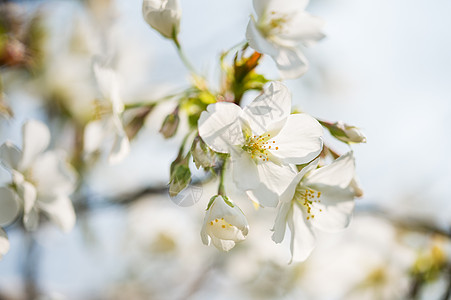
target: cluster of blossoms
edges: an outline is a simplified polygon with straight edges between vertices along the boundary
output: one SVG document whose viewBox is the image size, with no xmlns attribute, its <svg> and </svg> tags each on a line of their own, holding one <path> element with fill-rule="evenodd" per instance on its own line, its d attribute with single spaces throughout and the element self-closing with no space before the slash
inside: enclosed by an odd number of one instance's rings
<svg viewBox="0 0 451 300">
<path fill-rule="evenodd" d="M 322 20 L 305 12 L 308 0 L 253 0 L 255 16 L 251 16 L 245 34 L 246 39 L 229 63 L 229 50 L 221 55 L 220 63 L 222 75 L 219 91 L 210 88 L 205 77 L 198 74 L 183 53 L 178 35 L 180 31 L 181 7 L 178 0 L 143 0 L 142 10 L 145 21 L 165 38 L 173 42 L 182 60 L 191 73 L 192 85 L 182 92 L 162 99 L 176 100 L 172 111 L 164 120 L 160 131 L 165 138 L 175 137 L 179 126 L 184 124 L 188 129 L 177 156 L 170 166 L 169 195 L 177 198 L 192 186 L 191 162 L 219 180 L 218 193 L 210 197 L 201 231 L 202 242 L 207 245 L 211 243 L 220 250 L 228 251 L 248 236 L 249 225 L 244 213 L 237 204 L 241 201 L 251 201 L 255 206 L 277 208 L 272 237 L 275 243 L 281 243 L 289 226 L 292 260 L 305 260 L 315 245 L 315 229 L 331 232 L 348 227 L 354 206 L 354 198 L 363 195 L 356 181 L 354 157 L 352 150 L 340 156 L 328 146 L 323 137 L 324 127 L 339 141 L 349 144 L 366 142 L 366 138 L 358 128 L 343 123 L 319 120 L 305 113 L 293 113 L 290 91 L 282 82 L 268 79 L 257 71 L 261 57 L 265 55 L 272 57 L 283 79 L 299 78 L 308 70 L 308 63 L 301 48 L 310 46 L 324 37 Z M 50 132 L 46 125 L 37 121 L 28 121 L 23 126 L 22 151 L 8 141 L 0 147 L 0 163 L 11 175 L 10 184 L 0 188 L 0 226 L 6 226 L 20 217 L 26 230 L 36 230 L 41 213 L 67 233 L 75 225 L 75 213 L 70 197 L 77 185 L 77 173 L 66 161 L 65 155 L 59 151 L 45 151 L 50 144 Z M 119 163 L 130 151 L 131 143 L 159 100 L 124 104 L 121 97 L 120 76 L 109 63 L 112 58 L 94 60 L 92 70 L 99 96 L 92 100 L 91 114 L 84 120 L 72 121 L 78 133 L 71 159 L 80 174 L 101 156 L 106 156 L 109 164 Z M 0 256 L 8 251 L 9 245 L 5 231 L 0 227 Z M 259 95 L 246 107 L 240 104 L 247 91 L 259 91 Z M 233 192 L 244 199 L 227 197 Z M 233 178 L 228 183 L 224 178 Z"/>
<path fill-rule="evenodd" d="M 39 216 L 42 211 L 48 218 L 65 232 L 70 231 L 75 225 L 75 214 L 72 202 L 69 196 L 75 189 L 77 178 L 76 172 L 66 161 L 64 153 L 56 150 L 45 151 L 50 143 L 50 132 L 46 125 L 36 120 L 30 120 L 25 123 L 22 128 L 23 141 L 21 150 L 12 143 L 8 141 L 0 146 L 0 164 L 11 174 L 11 180 L 8 186 L 0 187 L 0 199 L 1 203 L 0 224 L 7 225 L 11 223 L 20 215 L 25 229 L 31 231 L 36 230 L 39 224 Z M 10 247 L 5 232 L 1 229 L 2 239 L 0 243 L 0 254 L 6 253 Z"/>
<path fill-rule="evenodd" d="M 197 167 L 203 166 L 205 170 L 220 173 L 218 194 L 213 196 L 208 204 L 201 234 L 203 243 L 209 245 L 211 241 L 216 248 L 227 251 L 246 238 L 249 226 L 244 214 L 234 201 L 227 197 L 227 191 L 239 191 L 259 207 L 278 207 L 273 232 L 273 242 L 280 243 L 284 238 L 287 224 L 290 230 L 292 260 L 301 261 L 307 258 L 314 246 L 315 236 L 313 228 L 330 232 L 341 230 L 349 225 L 354 206 L 354 198 L 363 194 L 355 178 L 355 164 L 352 150 L 338 157 L 332 150 L 323 145 L 323 127 L 329 130 L 334 137 L 345 143 L 366 143 L 366 138 L 356 127 L 340 122 L 332 123 L 316 119 L 305 113 L 292 113 L 291 96 L 286 86 L 278 81 L 260 80 L 257 89 L 262 93 L 242 109 L 240 102 L 243 92 L 233 89 L 250 74 L 254 74 L 259 58 L 264 54 L 273 57 L 283 79 L 299 78 L 308 70 L 308 63 L 301 51 L 303 47 L 312 45 L 323 38 L 323 21 L 305 11 L 308 1 L 288 0 L 253 0 L 256 16 L 251 16 L 246 33 L 247 43 L 243 49 L 250 47 L 256 51 L 246 58 L 243 52 L 236 55 L 231 82 L 232 96 L 226 93 L 219 95 L 214 103 L 208 103 L 198 117 L 195 129 L 198 135 L 190 153 L 183 158 L 179 155 L 171 168 L 171 195 L 176 195 L 188 186 L 191 179 L 187 159 L 191 154 Z M 180 47 L 177 37 L 180 25 L 181 9 L 178 1 L 165 1 L 145 0 L 143 4 L 143 15 L 148 24 Z M 229 173 L 233 180 L 226 187 L 224 179 Z M 328 155 L 336 159 L 326 165 Z M 236 62 L 240 54 L 242 59 L 242 64 Z"/>
</svg>

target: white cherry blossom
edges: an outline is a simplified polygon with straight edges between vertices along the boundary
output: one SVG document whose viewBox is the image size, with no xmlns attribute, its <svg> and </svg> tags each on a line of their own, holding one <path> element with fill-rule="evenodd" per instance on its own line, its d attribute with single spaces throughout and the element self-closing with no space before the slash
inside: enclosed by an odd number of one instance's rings
<svg viewBox="0 0 451 300">
<path fill-rule="evenodd" d="M 325 36 L 321 31 L 324 24 L 322 20 L 305 12 L 305 8 L 308 4 L 309 0 L 254 0 L 253 3 L 255 11 L 257 15 L 257 20 L 252 15 L 247 28 L 246 37 L 250 46 L 257 51 L 271 56 L 277 64 L 283 78 L 290 79 L 302 76 L 308 70 L 308 64 L 307 60 L 301 51 L 301 47 L 311 45 Z"/>
<path fill-rule="evenodd" d="M 303 164 L 312 161 L 322 151 L 322 128 L 316 120 L 307 114 L 291 114 L 291 97 L 286 87 L 278 82 L 272 82 L 255 100 L 243 109 L 236 104 L 225 102 L 221 102 L 209 105 L 201 115 L 198 123 L 199 135 L 210 148 L 219 153 L 227 153 L 231 155 L 230 165 L 234 182 L 239 189 L 247 192 L 251 198 L 264 206 L 277 206 L 279 195 L 284 191 L 296 173 L 290 164 Z"/>
<path fill-rule="evenodd" d="M 181 9 L 180 5 L 179 0 L 144 0 L 142 7 L 143 16 L 145 20 L 150 26 L 156 30 L 166 38 L 172 38 L 177 35 L 180 29 Z"/>
<path fill-rule="evenodd" d="M 16 193 L 23 211 L 23 221 L 25 226 L 29 231 L 37 228 L 39 221 L 39 213 L 42 212 L 48 216 L 50 220 L 59 226 L 63 231 L 67 232 L 71 230 L 75 223 L 75 213 L 69 195 L 74 191 L 76 180 L 76 173 L 65 161 L 64 156 L 61 152 L 53 151 L 45 151 L 50 141 L 50 133 L 46 125 L 38 121 L 30 120 L 25 123 L 22 128 L 23 138 L 22 151 L 10 142 L 6 142 L 0 146 L 0 161 L 3 167 L 11 173 L 12 177 L 11 187 Z M 10 219 L 16 210 L 12 205 Z M 2 196 L 9 195 L 3 191 Z"/>
<path fill-rule="evenodd" d="M 274 232 L 272 238 L 276 243 L 281 243 L 284 237 L 287 224 L 291 233 L 290 248 L 292 256 L 292 261 L 303 261 L 309 256 L 315 245 L 315 236 L 313 228 L 328 232 L 337 232 L 347 227 L 351 219 L 354 206 L 354 199 L 356 193 L 353 187 L 353 179 L 355 175 L 355 163 L 352 151 L 343 155 L 325 167 L 317 168 L 318 159 L 301 170 L 292 181 L 286 191 L 282 194 L 273 230 Z"/>
<path fill-rule="evenodd" d="M 248 233 L 249 227 L 248 223 L 243 213 L 238 206 L 237 206 L 225 196 L 218 195 L 213 197 L 208 206 L 201 231 L 201 237 L 204 244 L 209 245 L 211 241 L 218 250 L 228 251 L 234 247 L 236 243 L 245 239 Z"/>
<path fill-rule="evenodd" d="M 117 73 L 112 69 L 100 66 L 97 62 L 93 67 L 95 76 L 101 95 L 103 99 L 99 100 L 98 106 L 100 119 L 88 123 L 85 129 L 84 142 L 84 150 L 86 154 L 91 154 L 103 148 L 107 148 L 109 152 L 108 161 L 112 164 L 118 163 L 129 153 L 130 147 L 129 141 L 122 123 L 121 116 L 124 109 L 124 105 L 120 96 L 119 83 L 119 79 Z"/>
</svg>

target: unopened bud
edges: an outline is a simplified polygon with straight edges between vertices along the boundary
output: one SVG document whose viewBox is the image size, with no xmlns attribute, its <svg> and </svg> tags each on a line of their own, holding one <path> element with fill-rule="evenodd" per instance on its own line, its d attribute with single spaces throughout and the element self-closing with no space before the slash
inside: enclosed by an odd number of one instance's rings
<svg viewBox="0 0 451 300">
<path fill-rule="evenodd" d="M 194 140 L 192 145 L 191 152 L 193 159 L 194 162 L 197 168 L 203 167 L 204 169 L 207 168 L 215 166 L 216 161 L 216 157 L 215 153 L 211 150 L 199 136 L 197 136 Z"/>
<path fill-rule="evenodd" d="M 143 16 L 145 20 L 150 26 L 156 30 L 165 37 L 172 39 L 178 34 L 180 26 L 181 12 L 181 8 L 179 0 L 144 0 L 142 8 Z"/>
<path fill-rule="evenodd" d="M 164 137 L 167 138 L 173 137 L 176 133 L 178 128 L 179 122 L 178 109 L 175 110 L 175 111 L 167 116 L 163 122 L 162 127 L 161 127 L 159 132 L 163 134 Z"/>
<path fill-rule="evenodd" d="M 327 128 L 334 137 L 346 143 L 366 143 L 366 139 L 365 135 L 361 132 L 359 128 L 352 126 L 340 121 L 333 123 L 323 122 L 321 121 L 320 123 Z"/>
<path fill-rule="evenodd" d="M 177 196 L 180 192 L 188 186 L 191 181 L 191 172 L 188 163 L 188 159 L 178 160 L 177 158 L 171 165 L 171 172 L 169 185 L 169 196 L 173 197 Z"/>
</svg>

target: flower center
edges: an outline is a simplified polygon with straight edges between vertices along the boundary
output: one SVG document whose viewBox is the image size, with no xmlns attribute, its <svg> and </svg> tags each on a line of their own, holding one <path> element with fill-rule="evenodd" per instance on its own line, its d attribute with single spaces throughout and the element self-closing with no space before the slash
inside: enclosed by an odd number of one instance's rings
<svg viewBox="0 0 451 300">
<path fill-rule="evenodd" d="M 265 14 L 265 15 L 261 20 L 258 25 L 259 28 L 262 33 L 265 37 L 269 37 L 282 33 L 283 30 L 285 25 L 289 20 L 289 16 L 285 14 L 281 14 L 274 11 L 271 11 L 269 14 Z"/>
<path fill-rule="evenodd" d="M 307 215 L 306 219 L 309 220 L 314 218 L 315 216 L 312 210 L 314 208 L 314 204 L 316 203 L 320 203 L 322 201 L 320 200 L 321 192 L 313 190 L 314 189 L 302 187 L 298 187 L 296 190 L 295 198 L 298 203 L 300 206 L 304 206 L 306 213 L 307 211 Z M 323 211 L 319 208 L 319 212 Z"/>
<path fill-rule="evenodd" d="M 270 154 L 269 150 L 278 150 L 279 148 L 274 141 L 270 141 L 271 135 L 269 134 L 265 134 L 260 136 L 255 135 L 247 137 L 246 141 L 242 148 L 242 149 L 250 154 L 252 159 L 255 159 L 264 161 L 268 161 Z"/>
</svg>

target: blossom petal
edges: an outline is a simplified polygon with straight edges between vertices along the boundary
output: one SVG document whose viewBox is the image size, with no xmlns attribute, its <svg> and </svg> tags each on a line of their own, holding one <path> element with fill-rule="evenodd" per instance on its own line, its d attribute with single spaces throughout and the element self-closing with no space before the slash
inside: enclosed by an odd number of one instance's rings
<svg viewBox="0 0 451 300">
<path fill-rule="evenodd" d="M 284 13 L 288 13 L 288 14 L 292 13 L 296 11 L 301 11 L 305 9 L 309 2 L 309 0 L 253 0 L 254 9 L 259 17 L 272 12 Z"/>
<path fill-rule="evenodd" d="M 23 218 L 23 222 L 24 226 L 27 231 L 32 231 L 36 230 L 39 224 L 39 212 L 37 208 L 33 206 L 29 212 L 24 214 Z"/>
<path fill-rule="evenodd" d="M 280 202 L 279 205 L 275 221 L 275 223 L 272 229 L 273 233 L 272 236 L 272 240 L 276 243 L 281 243 L 284 238 L 286 229 L 288 215 L 290 212 L 291 207 L 292 209 L 292 203 L 290 202 Z"/>
<path fill-rule="evenodd" d="M 276 55 L 271 55 L 276 63 L 277 66 L 281 74 L 282 78 L 287 79 L 292 79 L 297 78 L 301 76 L 307 72 L 308 68 L 308 61 L 299 49 L 295 47 L 278 47 L 278 51 Z"/>
<path fill-rule="evenodd" d="M 19 168 L 21 170 L 26 170 L 30 164 L 34 161 L 36 157 L 40 154 L 48 147 L 50 140 L 50 132 L 47 126 L 43 123 L 39 121 L 33 120 L 29 120 L 24 124 L 22 128 L 23 140 L 23 153 Z"/>
<path fill-rule="evenodd" d="M 320 191 L 324 186 L 334 186 L 339 187 L 343 189 L 349 186 L 355 175 L 355 162 L 352 150 L 351 151 L 341 156 L 329 165 L 313 170 L 305 179 L 304 184 Z"/>
<path fill-rule="evenodd" d="M 247 106 L 243 110 L 242 116 L 255 134 L 260 135 L 266 132 L 268 128 L 268 125 L 276 123 L 287 118 L 291 112 L 291 96 L 289 91 L 286 86 L 279 82 L 271 82 L 267 87 L 263 89 L 262 94 L 259 96 Z"/>
<path fill-rule="evenodd" d="M 0 146 L 0 162 L 2 166 L 4 166 L 7 170 L 16 169 L 17 171 L 19 164 L 20 160 L 22 156 L 22 152 L 13 144 L 8 141 L 6 142 Z"/>
<path fill-rule="evenodd" d="M 124 105 L 121 99 L 120 94 L 119 83 L 120 81 L 117 73 L 112 69 L 107 67 L 101 66 L 99 62 L 95 62 L 93 65 L 93 69 L 97 85 L 104 99 L 108 100 L 112 103 L 113 111 L 116 114 L 122 112 L 124 109 Z"/>
<path fill-rule="evenodd" d="M 39 195 L 45 196 L 68 195 L 74 191 L 77 176 L 74 170 L 65 161 L 63 153 L 60 153 L 56 151 L 47 151 L 36 159 L 32 166 L 33 168 L 32 178 L 38 191 Z"/>
<path fill-rule="evenodd" d="M 113 145 L 110 153 L 108 158 L 110 163 L 113 164 L 117 163 L 127 156 L 130 151 L 130 143 L 119 118 L 113 116 L 113 122 L 115 129 L 115 135 Z"/>
<path fill-rule="evenodd" d="M 62 195 L 54 198 L 48 199 L 42 199 L 42 201 L 39 201 L 39 207 L 49 218 L 52 222 L 59 226 L 61 230 L 67 233 L 74 227 L 76 218 L 73 206 L 71 201 L 69 197 Z"/>
<path fill-rule="evenodd" d="M 288 226 L 291 232 L 290 248 L 292 256 L 290 263 L 303 261 L 310 255 L 315 246 L 315 236 L 310 226 L 305 222 L 305 218 L 301 210 L 296 207 L 293 207 L 289 214 L 288 219 Z"/>
<path fill-rule="evenodd" d="M 0 187 L 0 225 L 5 225 L 9 224 L 14 221 L 17 216 L 19 212 L 19 203 L 14 192 L 9 189 L 4 187 Z"/>
<path fill-rule="evenodd" d="M 306 114 L 293 114 L 288 117 L 284 127 L 282 129 L 274 138 L 269 140 L 270 143 L 275 140 L 274 148 L 270 150 L 271 154 L 280 159 L 285 163 L 300 164 L 308 163 L 309 162 L 319 155 L 322 150 L 322 138 L 323 130 L 317 120 Z"/>
<path fill-rule="evenodd" d="M 8 252 L 10 248 L 10 244 L 6 233 L 3 228 L 0 227 L 0 259 Z"/>
<path fill-rule="evenodd" d="M 24 179 L 22 174 L 17 172 L 13 172 L 13 180 L 16 186 L 16 190 L 19 197 L 23 202 L 24 212 L 25 216 L 27 214 L 31 211 L 35 204 L 37 196 L 37 192 L 35 186 L 29 182 L 24 180 Z"/>
<path fill-rule="evenodd" d="M 104 128 L 105 124 L 104 120 L 95 120 L 97 121 L 92 121 L 87 124 L 85 128 L 84 135 L 84 152 L 90 154 L 94 152 L 99 151 L 102 145 L 102 143 L 106 137 L 105 130 Z"/>
<path fill-rule="evenodd" d="M 198 127 L 199 135 L 208 146 L 216 152 L 225 153 L 230 153 L 230 146 L 242 144 L 244 141 L 241 124 L 240 125 L 239 116 L 242 111 L 238 105 L 231 103 L 221 102 L 219 103 L 211 104 L 207 107 L 207 111 L 202 112 L 198 122 Z"/>
<path fill-rule="evenodd" d="M 243 191 L 256 188 L 260 183 L 258 175 L 258 171 L 256 163 L 253 161 L 249 154 L 243 151 L 239 152 L 232 152 L 231 161 L 231 165 L 233 177 L 233 180 L 237 188 Z"/>
<path fill-rule="evenodd" d="M 321 18 L 311 15 L 304 11 L 303 11 L 290 18 L 289 19 L 289 23 L 285 25 L 283 30 L 278 37 L 281 40 L 285 41 L 284 45 L 293 47 L 298 45 L 302 42 L 303 45 L 310 46 L 314 44 L 318 41 L 325 37 L 325 35 L 322 31 L 325 23 Z"/>
<path fill-rule="evenodd" d="M 265 38 L 259 30 L 257 26 L 253 17 L 252 16 L 248 24 L 246 32 L 246 38 L 249 44 L 249 46 L 258 52 L 273 56 L 277 55 L 279 50 L 276 46 Z"/>
<path fill-rule="evenodd" d="M 218 249 L 224 251 L 228 251 L 232 249 L 235 245 L 236 244 L 235 241 L 231 240 L 222 240 L 212 236 L 211 239 L 213 245 Z"/>
<path fill-rule="evenodd" d="M 264 206 L 275 207 L 279 201 L 279 197 L 286 189 L 292 181 L 292 179 L 296 176 L 296 172 L 289 166 L 283 165 L 280 166 L 271 162 L 272 161 L 267 161 L 267 162 L 259 164 L 257 166 L 259 177 L 261 184 L 247 194 L 257 202 Z"/>
<path fill-rule="evenodd" d="M 342 230 L 348 226 L 352 218 L 352 214 L 355 204 L 353 191 L 349 189 L 341 189 L 334 187 L 328 187 L 330 188 L 320 190 L 321 192 L 320 202 L 315 204 L 313 212 L 315 216 L 311 221 L 312 225 L 316 228 L 328 232 L 337 232 Z"/>
</svg>

